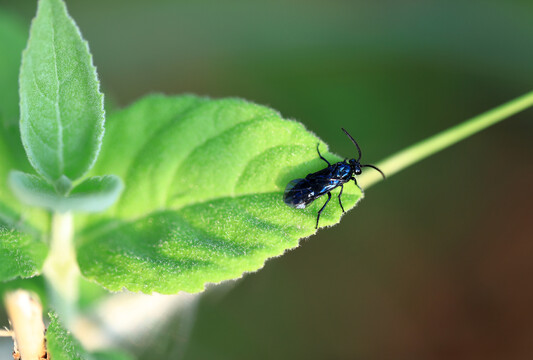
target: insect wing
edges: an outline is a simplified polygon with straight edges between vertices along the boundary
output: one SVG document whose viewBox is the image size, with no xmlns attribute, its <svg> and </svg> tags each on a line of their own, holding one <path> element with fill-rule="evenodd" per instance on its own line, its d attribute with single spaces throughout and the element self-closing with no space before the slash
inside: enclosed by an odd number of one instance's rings
<svg viewBox="0 0 533 360">
<path fill-rule="evenodd" d="M 288 206 L 299 209 L 304 208 L 314 200 L 314 194 L 311 187 L 309 183 L 306 179 L 295 179 L 288 183 L 284 193 L 284 201 Z"/>
</svg>

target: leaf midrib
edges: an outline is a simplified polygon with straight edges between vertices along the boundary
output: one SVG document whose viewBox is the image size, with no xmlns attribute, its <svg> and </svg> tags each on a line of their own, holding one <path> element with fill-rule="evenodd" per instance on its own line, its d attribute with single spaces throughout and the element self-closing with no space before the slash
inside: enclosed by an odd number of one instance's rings
<svg viewBox="0 0 533 360">
<path fill-rule="evenodd" d="M 58 153 L 59 173 L 62 174 L 64 173 L 64 156 L 63 152 L 64 148 L 63 137 L 63 126 L 61 118 L 61 112 L 59 107 L 60 89 L 60 84 L 57 63 L 56 43 L 55 30 L 55 26 L 54 17 L 52 16 L 51 24 L 52 38 L 52 45 L 54 65 L 55 76 L 56 82 L 56 100 L 55 102 L 56 120 L 58 128 Z M 50 10 L 53 12 L 53 9 Z"/>
<path fill-rule="evenodd" d="M 97 223 L 88 223 L 80 232 L 81 237 L 93 238 L 114 230 L 120 227 L 140 221 L 151 216 L 170 211 L 174 211 L 176 212 L 188 208 L 188 207 L 199 206 L 226 199 L 231 200 L 238 198 L 257 195 L 279 195 L 280 202 L 284 191 L 279 191 L 268 191 L 244 193 L 234 196 L 221 196 L 212 198 L 202 201 L 192 203 L 184 204 L 178 207 L 170 207 L 162 209 L 157 209 L 155 208 L 145 213 L 130 217 L 118 218 L 113 216 L 111 217 L 104 218 L 104 220 L 110 220 L 110 222 L 101 224 Z M 344 192 L 343 196 L 356 196 L 358 195 L 351 194 Z M 365 193 L 361 193 L 360 197 L 356 200 L 362 199 Z M 351 209 L 346 208 L 348 212 Z M 296 225 L 293 228 L 298 229 Z"/>
</svg>

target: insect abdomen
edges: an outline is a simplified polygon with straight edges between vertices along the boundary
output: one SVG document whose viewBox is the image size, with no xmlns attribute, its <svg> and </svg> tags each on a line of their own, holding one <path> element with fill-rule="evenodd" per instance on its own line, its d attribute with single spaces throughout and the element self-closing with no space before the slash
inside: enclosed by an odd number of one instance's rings
<svg viewBox="0 0 533 360">
<path fill-rule="evenodd" d="M 300 209 L 304 208 L 312 202 L 316 198 L 315 193 L 311 187 L 307 179 L 296 179 L 289 182 L 284 193 L 284 203 L 291 207 Z"/>
</svg>

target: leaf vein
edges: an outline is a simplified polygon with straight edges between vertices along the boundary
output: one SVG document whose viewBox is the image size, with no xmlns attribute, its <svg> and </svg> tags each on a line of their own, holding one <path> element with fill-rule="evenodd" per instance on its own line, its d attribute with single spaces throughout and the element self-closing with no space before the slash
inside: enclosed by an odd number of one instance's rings
<svg viewBox="0 0 533 360">
<path fill-rule="evenodd" d="M 47 96 L 43 91 L 40 86 L 37 82 L 34 68 L 32 72 L 32 77 L 33 83 L 39 94 L 39 95 L 51 104 L 53 105 L 54 103 L 54 101 Z"/>
<path fill-rule="evenodd" d="M 248 119 L 237 123 L 226 129 L 206 139 L 201 143 L 191 148 L 189 152 L 183 158 L 180 162 L 176 164 L 171 177 L 170 175 L 170 179 L 175 179 L 179 175 L 179 171 L 183 164 L 187 162 L 192 154 L 199 148 L 207 145 L 211 142 L 215 140 L 223 134 L 226 134 L 232 131 L 241 126 L 245 126 L 264 120 L 263 114 L 256 116 L 255 115 Z M 169 202 L 174 197 L 169 195 L 172 185 L 174 181 L 169 181 L 166 190 L 166 194 L 164 197 L 166 202 L 165 206 L 169 207 Z M 217 121 L 217 118 L 214 120 Z"/>
<path fill-rule="evenodd" d="M 63 150 L 64 146 L 63 141 L 63 126 L 61 118 L 61 113 L 59 105 L 60 95 L 60 83 L 57 62 L 56 40 L 54 24 L 55 25 L 53 20 L 51 25 L 52 37 L 52 49 L 56 82 L 56 100 L 55 105 L 56 117 L 58 129 L 58 156 L 59 170 L 60 174 L 64 174 L 64 163 Z"/>
<path fill-rule="evenodd" d="M 45 142 L 43 136 L 35 130 L 34 126 L 31 120 L 28 119 L 28 122 L 29 128 L 34 135 L 35 135 L 36 139 L 40 141 L 40 143 L 53 152 L 55 152 L 55 148 L 52 147 L 52 146 Z"/>
<path fill-rule="evenodd" d="M 137 148 L 135 152 L 132 156 L 133 161 L 131 161 L 128 165 L 125 178 L 127 179 L 132 178 L 132 175 L 136 170 L 134 165 L 138 163 L 138 159 L 145 153 L 145 149 L 151 146 L 152 143 L 157 142 L 157 138 L 163 134 L 167 132 L 174 126 L 180 126 L 184 120 L 180 121 L 176 121 L 177 118 L 179 120 L 187 117 L 185 116 L 192 111 L 196 110 L 204 104 L 201 104 L 196 107 L 191 108 L 179 113 L 175 116 L 169 117 L 168 122 L 161 124 L 159 128 Z M 119 203 L 125 198 L 122 198 L 117 202 Z"/>
<path fill-rule="evenodd" d="M 246 171 L 251 163 L 255 161 L 259 158 L 266 154 L 266 153 L 275 149 L 292 148 L 299 147 L 304 148 L 308 148 L 308 144 L 277 144 L 264 149 L 264 150 L 249 159 L 245 164 L 242 171 L 239 175 L 234 185 L 233 193 L 237 194 L 237 187 L 241 184 L 241 180 L 246 173 Z M 243 195 L 247 193 L 240 193 L 237 195 Z"/>
</svg>

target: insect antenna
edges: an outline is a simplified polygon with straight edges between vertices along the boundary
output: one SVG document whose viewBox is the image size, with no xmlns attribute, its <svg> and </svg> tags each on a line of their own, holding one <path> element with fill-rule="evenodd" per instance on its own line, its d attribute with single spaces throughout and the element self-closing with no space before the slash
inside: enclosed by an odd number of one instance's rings
<svg viewBox="0 0 533 360">
<path fill-rule="evenodd" d="M 358 155 L 359 155 L 357 160 L 355 161 L 359 162 L 362 156 L 361 151 L 359 146 L 355 140 L 345 129 L 341 127 L 342 131 L 348 136 L 355 145 L 358 151 Z"/>
<path fill-rule="evenodd" d="M 386 179 L 386 176 L 385 175 L 380 169 L 373 165 L 367 164 L 363 165 L 360 165 L 360 167 L 370 167 L 376 170 L 381 174 L 384 179 Z"/>
</svg>

